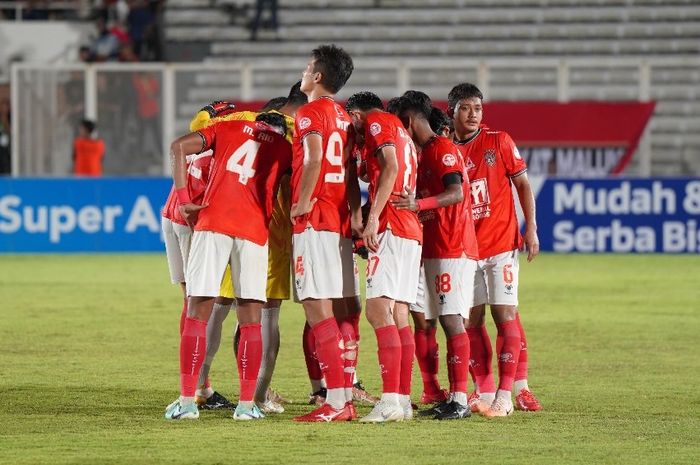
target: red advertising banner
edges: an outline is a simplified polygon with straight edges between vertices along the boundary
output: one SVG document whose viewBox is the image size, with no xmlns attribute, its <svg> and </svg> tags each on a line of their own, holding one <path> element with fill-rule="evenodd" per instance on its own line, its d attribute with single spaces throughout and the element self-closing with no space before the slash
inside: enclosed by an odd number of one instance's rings
<svg viewBox="0 0 700 465">
<path fill-rule="evenodd" d="M 526 161 L 530 175 L 575 177 L 588 178 L 621 174 L 632 158 L 655 107 L 655 102 L 577 102 L 567 103 L 532 101 L 528 102 L 490 102 L 484 104 L 484 124 L 491 128 L 508 132 L 513 138 Z M 259 109 L 266 102 L 241 102 L 238 107 L 242 109 Z M 447 103 L 443 101 L 434 101 L 435 105 L 447 109 Z"/>
</svg>

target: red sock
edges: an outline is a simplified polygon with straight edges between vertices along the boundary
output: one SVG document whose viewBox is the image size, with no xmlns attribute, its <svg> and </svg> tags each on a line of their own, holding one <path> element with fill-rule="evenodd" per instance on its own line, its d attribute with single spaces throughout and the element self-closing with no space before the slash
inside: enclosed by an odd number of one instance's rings
<svg viewBox="0 0 700 465">
<path fill-rule="evenodd" d="M 316 354 L 316 342 L 314 334 L 307 322 L 304 327 L 302 345 L 309 379 L 315 380 L 319 380 L 323 378 L 323 374 L 321 371 Z"/>
<path fill-rule="evenodd" d="M 498 362 L 499 383 L 498 390 L 504 390 L 511 391 L 516 373 L 520 351 L 520 346 L 521 340 L 517 322 L 516 320 L 510 320 L 501 324 L 497 324 L 498 334 L 502 341 L 500 350 L 498 352 L 499 357 Z"/>
<path fill-rule="evenodd" d="M 351 317 L 348 317 L 340 321 L 339 328 L 343 340 L 344 346 L 343 354 L 344 370 L 344 387 L 348 389 L 352 388 L 354 384 L 354 377 L 357 363 L 358 347 L 358 340 Z"/>
<path fill-rule="evenodd" d="M 383 386 L 382 393 L 399 393 L 401 365 L 401 342 L 398 329 L 395 325 L 391 325 L 375 329 L 378 346 L 378 356 Z"/>
<path fill-rule="evenodd" d="M 437 375 L 436 366 L 433 355 L 429 350 L 429 338 L 428 334 L 430 330 L 423 330 L 417 329 L 414 334 L 415 348 L 415 354 L 419 367 L 423 384 L 423 391 L 428 395 L 437 395 L 440 391 L 440 387 Z"/>
<path fill-rule="evenodd" d="M 520 344 L 520 352 L 519 356 L 518 363 L 515 375 L 515 381 L 523 380 L 527 380 L 528 376 L 528 360 L 527 343 L 525 334 L 524 329 L 521 322 L 519 312 L 516 316 L 516 320 L 518 327 L 521 339 Z"/>
<path fill-rule="evenodd" d="M 413 362 L 415 351 L 415 344 L 410 325 L 405 327 L 400 329 L 399 333 L 401 345 L 401 365 L 399 389 L 399 394 L 404 395 L 410 395 L 411 391 Z"/>
<path fill-rule="evenodd" d="M 450 392 L 467 392 L 468 368 L 470 352 L 469 343 L 469 338 L 466 332 L 452 336 L 448 336 L 447 341 L 447 354 L 448 376 L 450 383 Z"/>
<path fill-rule="evenodd" d="M 262 358 L 262 346 L 261 323 L 250 323 L 239 325 L 241 333 L 237 358 L 239 380 L 240 386 L 240 401 L 253 401 L 258 376 Z"/>
<path fill-rule="evenodd" d="M 475 382 L 480 392 L 488 393 L 492 393 L 496 391 L 492 367 L 492 349 L 489 336 L 485 324 L 479 327 L 468 328 L 467 331 L 470 343 L 470 359 L 471 357 L 470 369 Z"/>
<path fill-rule="evenodd" d="M 203 321 L 187 317 L 184 322 L 180 345 L 180 374 L 181 396 L 186 397 L 194 397 L 200 370 L 204 360 L 206 352 L 206 331 L 207 321 Z"/>
<path fill-rule="evenodd" d="M 316 352 L 323 377 L 325 378 L 328 389 L 336 389 L 344 387 L 344 375 L 343 368 L 344 366 L 340 344 L 342 337 L 335 319 L 332 317 L 318 323 L 311 328 L 316 340 Z"/>
<path fill-rule="evenodd" d="M 182 336 L 184 328 L 185 322 L 186 317 L 187 319 L 188 304 L 188 300 L 186 296 L 183 301 L 183 307 L 181 312 L 180 321 L 180 327 L 179 325 L 180 330 L 179 334 Z"/>
</svg>

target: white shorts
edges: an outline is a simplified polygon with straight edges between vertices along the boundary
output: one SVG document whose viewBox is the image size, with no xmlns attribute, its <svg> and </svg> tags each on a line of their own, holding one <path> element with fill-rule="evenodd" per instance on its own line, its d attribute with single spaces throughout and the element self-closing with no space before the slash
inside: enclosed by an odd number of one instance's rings
<svg viewBox="0 0 700 465">
<path fill-rule="evenodd" d="M 368 256 L 366 272 L 366 298 L 386 297 L 401 302 L 412 304 L 416 302 L 416 289 L 418 285 L 421 251 L 421 246 L 418 241 L 394 236 L 391 230 L 387 230 L 378 235 L 379 250 L 375 253 L 370 251 Z"/>
<path fill-rule="evenodd" d="M 239 298 L 266 302 L 266 296 L 268 248 L 267 244 L 262 246 L 247 240 L 209 231 L 195 231 L 192 238 L 189 263 L 187 271 L 187 285 L 188 295 L 194 296 L 215 297 L 219 296 L 222 279 L 227 265 L 231 265 L 231 275 L 235 295 Z"/>
<path fill-rule="evenodd" d="M 357 264 L 353 252 L 352 240 L 342 237 L 339 233 L 327 231 L 317 231 L 311 228 L 307 228 L 301 233 L 293 234 L 293 259 L 295 300 L 299 302 L 308 299 L 334 299 L 359 295 L 359 274 Z"/>
<path fill-rule="evenodd" d="M 424 259 L 425 272 L 426 296 L 425 319 L 434 319 L 440 316 L 458 314 L 468 319 L 470 306 L 473 301 L 473 289 L 474 275 L 477 265 L 477 261 L 466 258 L 458 258 L 454 259 Z"/>
<path fill-rule="evenodd" d="M 184 283 L 190 249 L 192 235 L 192 231 L 190 227 L 176 223 L 167 218 L 162 217 L 162 228 L 165 245 L 168 264 L 172 284 Z"/>
<path fill-rule="evenodd" d="M 421 313 L 425 313 L 425 308 L 426 304 L 425 299 L 425 270 L 422 264 L 420 266 L 418 283 L 417 285 L 416 292 L 415 303 L 410 305 L 410 311 L 415 312 Z"/>
<path fill-rule="evenodd" d="M 519 269 L 518 250 L 514 250 L 506 252 L 478 261 L 474 282 L 474 297 L 472 306 L 476 306 L 485 304 L 494 305 L 505 305 L 518 306 L 518 281 Z"/>
</svg>

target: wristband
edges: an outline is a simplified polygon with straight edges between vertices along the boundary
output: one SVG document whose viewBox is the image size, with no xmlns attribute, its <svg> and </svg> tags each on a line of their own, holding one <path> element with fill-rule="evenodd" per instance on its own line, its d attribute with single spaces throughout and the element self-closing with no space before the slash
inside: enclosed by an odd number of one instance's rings
<svg viewBox="0 0 700 465">
<path fill-rule="evenodd" d="M 439 208 L 438 201 L 436 196 L 432 196 L 427 198 L 419 199 L 417 201 L 418 210 L 421 211 L 434 209 Z"/>
<path fill-rule="evenodd" d="M 176 189 L 176 191 L 175 191 L 179 204 L 183 205 L 184 204 L 192 203 L 188 190 L 186 187 L 182 187 L 184 188 Z"/>
</svg>

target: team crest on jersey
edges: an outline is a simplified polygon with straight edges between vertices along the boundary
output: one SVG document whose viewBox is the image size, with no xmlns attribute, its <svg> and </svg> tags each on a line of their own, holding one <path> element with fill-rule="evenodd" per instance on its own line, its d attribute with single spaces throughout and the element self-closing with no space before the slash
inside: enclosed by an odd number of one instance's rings
<svg viewBox="0 0 700 465">
<path fill-rule="evenodd" d="M 487 149 L 484 153 L 484 159 L 486 163 L 489 167 L 491 167 L 495 166 L 496 162 L 496 151 L 493 149 Z"/>
<path fill-rule="evenodd" d="M 378 135 L 381 131 L 381 126 L 380 124 L 375 122 L 370 125 L 370 133 L 373 137 L 374 136 Z"/>
<path fill-rule="evenodd" d="M 304 117 L 300 119 L 299 123 L 299 127 L 302 131 L 303 130 L 307 128 L 311 125 L 311 121 L 310 118 L 306 117 Z"/>
<path fill-rule="evenodd" d="M 452 167 L 450 166 L 455 166 L 457 161 L 454 155 L 449 153 L 442 156 L 442 162 L 445 166 Z"/>
<path fill-rule="evenodd" d="M 476 168 L 476 165 L 472 162 L 470 158 L 467 158 L 466 168 L 468 172 L 469 171 L 472 170 Z"/>
</svg>

